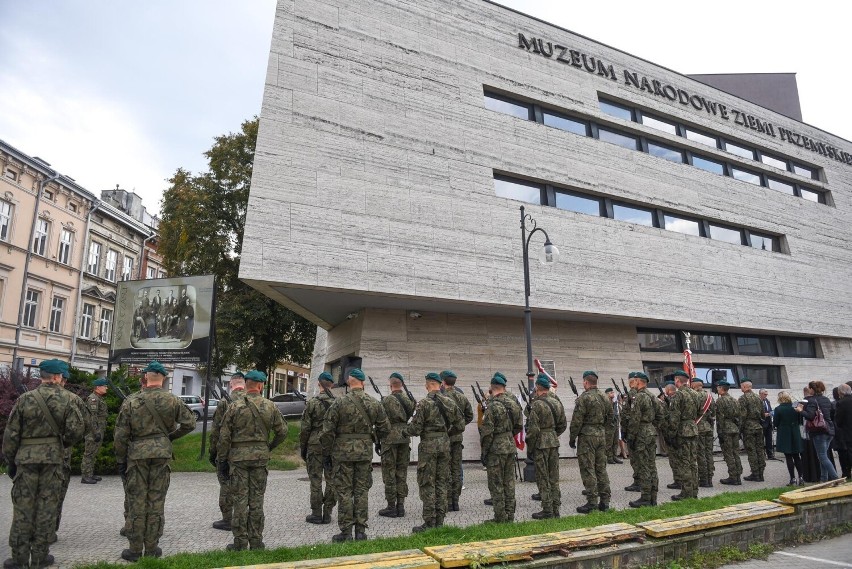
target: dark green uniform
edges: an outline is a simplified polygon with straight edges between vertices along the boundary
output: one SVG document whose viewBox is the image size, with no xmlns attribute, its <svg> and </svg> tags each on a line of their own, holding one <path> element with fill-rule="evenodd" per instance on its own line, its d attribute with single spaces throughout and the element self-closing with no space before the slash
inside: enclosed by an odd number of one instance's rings
<svg viewBox="0 0 852 569">
<path fill-rule="evenodd" d="M 448 498 L 454 509 L 458 509 L 458 500 L 461 492 L 462 482 L 462 462 L 463 440 L 464 432 L 462 431 L 450 437 L 449 480 L 450 485 Z M 452 399 L 456 406 L 462 414 L 465 426 L 471 423 L 474 417 L 473 410 L 471 403 L 463 393 L 451 386 L 446 387 L 444 394 Z"/>
<path fill-rule="evenodd" d="M 751 474 L 744 479 L 753 479 L 757 481 L 762 481 L 766 462 L 762 421 L 763 417 L 763 405 L 758 395 L 753 391 L 742 394 L 739 400 L 742 434 L 744 446 L 748 457 Z"/>
<path fill-rule="evenodd" d="M 728 472 L 728 482 L 739 481 L 743 469 L 739 452 L 740 432 L 740 408 L 737 400 L 725 393 L 720 395 L 715 403 L 716 407 L 717 433 L 720 445 Z"/>
<path fill-rule="evenodd" d="M 114 446 L 117 463 L 126 465 L 126 490 L 129 500 L 130 529 L 128 533 L 129 550 L 137 556 L 144 551 L 150 555 L 158 553 L 158 544 L 164 528 L 164 504 L 170 481 L 169 463 L 173 456 L 171 441 L 183 436 L 193 431 L 196 423 L 194 415 L 178 397 L 158 387 L 146 387 L 136 395 L 125 400 L 117 418 L 114 439 Z"/>
<path fill-rule="evenodd" d="M 696 454 L 697 455 L 699 486 L 704 487 L 711 487 L 715 471 L 713 455 L 714 433 L 716 406 L 711 392 L 695 391 L 699 404 L 699 416 Z M 709 397 L 709 405 L 705 413 L 703 409 L 707 402 Z"/>
<path fill-rule="evenodd" d="M 586 491 L 587 506 L 607 508 L 610 501 L 611 491 L 606 466 L 606 447 L 608 443 L 605 434 L 605 426 L 611 422 L 613 411 L 611 402 L 607 396 L 595 387 L 584 391 L 577 399 L 570 426 L 570 439 L 572 446 L 576 446 L 581 477 Z"/>
<path fill-rule="evenodd" d="M 57 541 L 56 531 L 58 531 L 61 521 L 63 505 L 71 479 L 71 463 L 73 451 L 73 447 L 66 447 L 63 452 L 63 466 L 62 470 L 63 476 L 63 481 L 59 504 L 57 510 L 56 530 L 49 541 L 51 544 Z M 73 404 L 77 406 L 82 417 L 83 417 L 85 426 L 85 432 L 89 432 L 89 427 L 88 423 L 89 419 L 83 400 L 73 392 L 66 390 L 72 397 Z"/>
<path fill-rule="evenodd" d="M 86 399 L 85 404 L 89 414 L 89 423 L 88 430 L 85 436 L 85 445 L 81 465 L 81 473 L 83 479 L 91 479 L 94 473 L 94 465 L 98 452 L 101 448 L 103 436 L 105 431 L 108 414 L 108 408 L 102 397 L 93 391 Z"/>
<path fill-rule="evenodd" d="M 479 429 L 482 453 L 482 462 L 486 466 L 489 490 L 492 498 L 495 516 L 493 522 L 513 522 L 516 508 L 515 493 L 515 468 L 517 460 L 517 450 L 513 437 L 522 430 L 522 418 L 523 412 L 516 398 L 505 391 L 491 398 L 483 417 L 483 422 Z"/>
<path fill-rule="evenodd" d="M 300 445 L 305 459 L 310 488 L 310 503 L 311 513 L 305 520 L 314 523 L 331 523 L 331 514 L 336 502 L 336 496 L 333 488 L 331 450 L 323 448 L 320 438 L 326 413 L 334 401 L 333 397 L 323 391 L 315 397 L 308 401 L 301 420 Z M 323 480 L 326 484 L 323 491 Z"/>
<path fill-rule="evenodd" d="M 621 421 L 622 432 L 628 449 L 629 455 L 628 459 L 633 475 L 633 482 L 631 486 L 635 488 L 640 487 L 640 480 L 637 471 L 637 467 L 636 460 L 630 440 L 626 438 L 626 433 L 632 430 L 630 423 L 633 414 L 632 409 L 632 405 L 638 392 L 635 387 L 631 387 L 628 392 L 628 396 L 625 404 L 622 410 Z M 632 444 L 636 444 L 635 440 Z"/>
<path fill-rule="evenodd" d="M 558 398 L 547 392 L 542 395 L 535 396 L 530 405 L 526 430 L 526 443 L 532 452 L 536 470 L 536 481 L 541 499 L 543 517 L 558 517 L 561 504 L 561 493 L 559 483 L 559 436 L 567 430 L 567 420 L 564 408 Z"/>
<path fill-rule="evenodd" d="M 636 390 L 629 407 L 629 415 L 624 416 L 627 427 L 625 435 L 631 454 L 631 463 L 634 469 L 634 475 L 641 490 L 641 500 L 651 505 L 656 503 L 658 491 L 658 475 L 656 465 L 656 443 L 657 431 L 655 425 L 662 421 L 663 409 L 661 403 L 645 388 Z"/>
<path fill-rule="evenodd" d="M 383 443 L 383 450 L 381 458 L 382 474 L 386 499 L 388 504 L 388 514 L 392 510 L 393 516 L 404 515 L 404 501 L 408 494 L 407 473 L 410 457 L 410 437 L 404 433 L 404 429 L 414 412 L 415 404 L 405 393 L 398 391 L 382 398 L 382 405 L 388 418 L 391 428 L 390 433 Z"/>
<path fill-rule="evenodd" d="M 218 403 L 217 407 L 212 419 L 209 444 L 210 460 L 217 468 L 217 477 L 219 484 L 219 507 L 225 527 L 231 523 L 233 510 L 233 498 L 231 488 L 230 479 L 218 467 L 219 458 L 218 451 L 221 429 L 226 414 L 231 404 L 225 399 L 221 399 Z M 232 401 L 236 401 L 244 396 L 244 390 L 240 389 L 236 389 L 231 392 L 230 396 Z M 222 460 L 227 460 L 227 457 L 221 457 Z"/>
<path fill-rule="evenodd" d="M 668 417 L 668 430 L 674 443 L 669 450 L 670 456 L 673 456 L 672 464 L 676 481 L 682 485 L 680 498 L 696 498 L 698 493 L 698 467 L 696 451 L 696 441 L 698 433 L 698 429 L 695 422 L 699 415 L 699 405 L 695 392 L 685 383 L 675 392 L 670 401 Z"/>
<path fill-rule="evenodd" d="M 247 392 L 244 396 L 237 399 L 230 405 L 222 422 L 218 445 L 218 455 L 221 460 L 228 462 L 233 503 L 232 528 L 234 539 L 233 549 L 240 550 L 249 546 L 253 549 L 264 549 L 262 538 L 265 520 L 263 506 L 268 474 L 268 464 L 270 452 L 285 440 L 287 435 L 287 426 L 274 403 L 262 397 L 259 392 Z"/>
<path fill-rule="evenodd" d="M 3 452 L 9 465 L 14 464 L 17 471 L 13 479 L 11 495 L 13 508 L 9 542 L 13 561 L 24 568 L 31 564 L 36 567 L 47 559 L 50 540 L 55 531 L 63 483 L 64 449 L 73 446 L 85 433 L 85 421 L 70 393 L 54 383 L 43 383 L 35 389 L 19 396 L 8 419 L 3 439 Z M 51 417 L 47 418 L 40 403 L 44 404 Z"/>
</svg>

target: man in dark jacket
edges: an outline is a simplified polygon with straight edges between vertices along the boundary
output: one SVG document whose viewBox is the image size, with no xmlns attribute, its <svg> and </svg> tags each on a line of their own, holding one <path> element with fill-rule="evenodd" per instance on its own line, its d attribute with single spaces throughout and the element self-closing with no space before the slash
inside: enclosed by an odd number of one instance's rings
<svg viewBox="0 0 852 569">
<path fill-rule="evenodd" d="M 852 481 L 852 387 L 847 384 L 842 384 L 838 387 L 839 399 L 836 404 L 835 417 L 835 434 L 842 473 L 842 476 L 848 480 Z"/>
</svg>

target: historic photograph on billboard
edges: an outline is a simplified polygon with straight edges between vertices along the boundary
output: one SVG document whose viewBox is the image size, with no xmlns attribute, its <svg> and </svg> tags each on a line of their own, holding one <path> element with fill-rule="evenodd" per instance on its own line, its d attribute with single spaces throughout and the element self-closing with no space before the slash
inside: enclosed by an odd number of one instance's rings
<svg viewBox="0 0 852 569">
<path fill-rule="evenodd" d="M 207 361 L 209 347 L 214 284 L 213 275 L 122 282 L 119 286 L 116 302 L 115 327 L 111 347 L 111 360 L 116 363 L 142 363 L 155 360 L 165 363 L 199 363 Z"/>
</svg>

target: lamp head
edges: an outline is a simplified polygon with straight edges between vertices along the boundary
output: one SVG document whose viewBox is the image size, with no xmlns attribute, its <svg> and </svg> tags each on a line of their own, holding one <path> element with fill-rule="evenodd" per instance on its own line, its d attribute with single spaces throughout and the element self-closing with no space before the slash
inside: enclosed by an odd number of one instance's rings
<svg viewBox="0 0 852 569">
<path fill-rule="evenodd" d="M 547 266 L 555 263 L 559 255 L 559 249 L 547 238 L 539 257 L 540 264 Z"/>
</svg>

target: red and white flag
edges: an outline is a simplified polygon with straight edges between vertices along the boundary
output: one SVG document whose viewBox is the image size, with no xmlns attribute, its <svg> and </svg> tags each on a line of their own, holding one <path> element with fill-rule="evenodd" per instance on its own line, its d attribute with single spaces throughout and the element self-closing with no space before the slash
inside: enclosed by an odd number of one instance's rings
<svg viewBox="0 0 852 569">
<path fill-rule="evenodd" d="M 688 375 L 690 379 L 696 377 L 695 368 L 692 359 L 692 354 L 691 350 L 687 348 L 683 353 L 683 369 Z"/>
<path fill-rule="evenodd" d="M 557 388 L 558 384 L 556 380 L 544 369 L 539 359 L 535 359 L 534 362 L 536 366 L 540 373 L 542 373 L 547 376 L 550 382 L 552 388 Z"/>
</svg>

